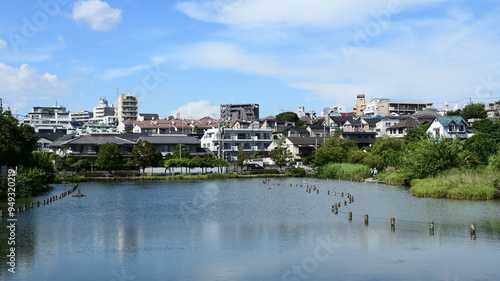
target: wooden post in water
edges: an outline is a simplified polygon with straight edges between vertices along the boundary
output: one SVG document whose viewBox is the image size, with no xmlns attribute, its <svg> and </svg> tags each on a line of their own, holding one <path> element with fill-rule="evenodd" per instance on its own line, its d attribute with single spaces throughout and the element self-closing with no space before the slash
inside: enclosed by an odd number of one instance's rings
<svg viewBox="0 0 500 281">
<path fill-rule="evenodd" d="M 391 231 L 394 232 L 395 230 L 395 218 L 393 217 L 392 216 L 390 220 L 391 226 Z"/>
<path fill-rule="evenodd" d="M 4 217 L 3 216 L 3 212 L 4 211 L 0 210 L 0 218 Z"/>
<path fill-rule="evenodd" d="M 348 212 L 348 220 L 351 221 L 352 221 L 352 212 Z"/>
<path fill-rule="evenodd" d="M 347 204 L 347 200 L 344 201 L 344 206 L 348 205 Z"/>
<path fill-rule="evenodd" d="M 30 208 L 31 208 L 35 207 L 32 205 L 34 205 L 32 201 L 30 204 Z"/>
<path fill-rule="evenodd" d="M 317 194 L 319 194 L 319 189 L 315 190 L 317 191 Z"/>
<path fill-rule="evenodd" d="M 434 221 L 430 221 L 429 226 L 429 232 L 430 236 L 433 236 L 434 234 Z"/>
<path fill-rule="evenodd" d="M 470 225 L 470 232 L 471 240 L 476 240 L 476 224 L 472 223 Z"/>
<path fill-rule="evenodd" d="M 40 205 L 40 201 L 37 201 L 37 207 L 41 206 Z"/>
<path fill-rule="evenodd" d="M 341 197 L 345 196 L 344 195 L 343 191 L 341 194 Z"/>
<path fill-rule="evenodd" d="M 330 194 L 330 190 L 329 189 L 327 193 L 328 193 L 329 196 Z"/>
<path fill-rule="evenodd" d="M 26 204 L 23 204 L 23 211 L 27 210 L 26 209 Z"/>
<path fill-rule="evenodd" d="M 21 207 L 19 206 L 18 205 L 17 210 L 18 213 L 21 212 Z"/>
<path fill-rule="evenodd" d="M 368 225 L 369 218 L 367 213 L 366 215 L 365 213 L 364 217 L 365 225 Z"/>
</svg>

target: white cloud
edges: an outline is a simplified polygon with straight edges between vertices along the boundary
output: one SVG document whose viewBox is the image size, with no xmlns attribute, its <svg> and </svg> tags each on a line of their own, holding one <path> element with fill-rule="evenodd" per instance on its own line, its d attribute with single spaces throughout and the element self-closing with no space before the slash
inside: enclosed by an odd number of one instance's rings
<svg viewBox="0 0 500 281">
<path fill-rule="evenodd" d="M 447 0 L 408 0 L 404 1 L 396 0 L 369 0 L 347 1 L 317 0 L 213 0 L 200 2 L 188 1 L 178 2 L 176 8 L 186 14 L 195 19 L 204 21 L 246 26 L 256 26 L 269 24 L 298 25 L 306 25 L 321 26 L 350 24 L 365 20 L 372 15 L 373 12 L 378 13 L 385 10 L 395 14 L 403 8 L 416 5 L 421 5 L 431 2 L 442 2 Z"/>
<path fill-rule="evenodd" d="M 80 0 L 74 4 L 73 8 L 72 19 L 78 22 L 84 22 L 88 24 L 92 30 L 96 31 L 103 32 L 109 31 L 118 25 L 122 20 L 122 10 L 117 8 L 111 8 L 107 2 L 96 0 L 88 0 L 86 1 Z"/>
<path fill-rule="evenodd" d="M 273 57 L 269 57 L 264 54 L 252 54 L 232 44 L 220 42 L 201 42 L 201 43 L 185 46 L 178 50 L 170 52 L 168 56 L 174 59 L 179 60 L 189 67 L 197 67 L 210 69 L 233 70 L 240 72 L 263 75 L 269 75 L 286 74 L 291 75 L 292 70 L 285 69 L 280 66 Z"/>
<path fill-rule="evenodd" d="M 140 64 L 142 65 L 138 65 L 126 68 L 119 68 L 107 70 L 103 75 L 102 78 L 105 80 L 110 80 L 116 78 L 130 75 L 138 73 L 152 67 L 152 65 L 148 64 Z"/>
<path fill-rule="evenodd" d="M 7 42 L 1 39 L 0 40 L 0 50 L 5 49 L 7 46 Z"/>
<path fill-rule="evenodd" d="M 48 73 L 43 74 L 39 74 L 35 68 L 31 67 L 27 64 L 24 64 L 17 68 L 1 63 L 0 64 L 0 92 L 5 93 L 4 102 L 10 104 L 17 109 L 24 110 L 33 105 L 33 101 L 42 96 L 56 96 L 62 94 L 69 93 L 70 91 L 66 84 L 59 81 L 56 75 Z M 26 102 L 31 101 L 31 103 Z"/>
<path fill-rule="evenodd" d="M 215 115 L 218 116 L 219 110 L 219 106 L 212 106 L 209 101 L 201 100 L 197 102 L 189 102 L 188 104 L 181 106 L 176 110 L 175 110 L 170 113 L 172 116 L 176 116 L 177 112 L 180 112 L 181 119 L 187 118 L 191 118 L 198 119 L 207 116 L 213 117 L 213 114 L 217 114 Z"/>
</svg>

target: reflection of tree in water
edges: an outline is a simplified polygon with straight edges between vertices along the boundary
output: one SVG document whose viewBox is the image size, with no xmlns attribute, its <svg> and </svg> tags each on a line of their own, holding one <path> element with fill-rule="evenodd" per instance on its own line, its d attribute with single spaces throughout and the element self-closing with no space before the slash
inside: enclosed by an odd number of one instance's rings
<svg viewBox="0 0 500 281">
<path fill-rule="evenodd" d="M 36 223 L 33 214 L 28 211 L 20 213 L 16 213 L 17 223 L 16 221 L 15 240 L 16 245 L 8 245 L 10 232 L 6 227 L 11 224 L 7 221 L 8 215 L 5 202 L 0 203 L 3 214 L 2 222 L 0 225 L 1 230 L 0 233 L 0 280 L 6 280 L 13 277 L 14 274 L 7 271 L 10 267 L 7 263 L 10 259 L 6 256 L 10 253 L 10 247 L 15 247 L 16 265 L 15 271 L 17 275 L 24 268 L 29 268 L 33 265 L 35 257 L 35 248 L 36 244 L 35 233 Z"/>
</svg>

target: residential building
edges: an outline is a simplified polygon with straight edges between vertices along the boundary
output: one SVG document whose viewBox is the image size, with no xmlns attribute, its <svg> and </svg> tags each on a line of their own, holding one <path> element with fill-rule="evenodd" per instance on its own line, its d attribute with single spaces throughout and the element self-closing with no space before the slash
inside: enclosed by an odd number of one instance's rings
<svg viewBox="0 0 500 281">
<path fill-rule="evenodd" d="M 259 104 L 227 104 L 220 106 L 220 118 L 224 120 L 244 120 L 251 121 L 259 119 Z"/>
<path fill-rule="evenodd" d="M 65 135 L 63 134 L 65 133 L 36 133 L 35 135 L 37 138 L 37 142 L 38 148 L 37 146 L 37 151 L 52 152 L 54 152 L 53 151 L 50 146 L 54 143 L 55 140 Z"/>
<path fill-rule="evenodd" d="M 291 151 L 293 155 L 294 161 L 302 161 L 304 157 L 308 157 L 318 148 L 322 145 L 325 139 L 322 137 L 289 137 L 285 140 L 289 151 Z"/>
<path fill-rule="evenodd" d="M 363 94 L 359 94 L 361 95 L 357 95 L 357 102 L 355 106 L 353 106 L 353 112 L 359 116 L 362 114 L 365 109 L 366 106 L 365 101 L 365 95 Z"/>
<path fill-rule="evenodd" d="M 117 123 L 117 119 L 115 115 L 115 107 L 112 105 L 109 106 L 106 97 L 100 97 L 99 105 L 98 106 L 93 108 L 93 117 L 92 119 L 93 123 L 107 125 L 116 125 Z"/>
<path fill-rule="evenodd" d="M 91 160 L 97 159 L 97 154 L 101 145 L 108 143 L 116 143 L 120 149 L 121 152 L 126 156 L 130 154 L 135 144 L 135 142 L 128 140 L 115 136 L 95 136 L 89 135 L 87 136 L 79 136 L 63 142 L 58 145 L 57 153 L 61 156 L 65 157 L 84 158 Z"/>
<path fill-rule="evenodd" d="M 81 112 L 71 112 L 70 115 L 71 120 L 74 121 L 84 123 L 89 122 L 93 116 L 93 113 L 86 110 L 82 110 Z"/>
<path fill-rule="evenodd" d="M 466 139 L 468 136 L 467 131 L 469 124 L 460 116 L 436 116 L 429 125 L 426 130 L 427 133 L 431 133 L 435 139 L 442 139 L 440 138 L 449 139 L 455 138 Z"/>
<path fill-rule="evenodd" d="M 389 99 L 381 98 L 375 98 L 370 101 L 370 102 L 366 104 L 362 114 L 365 117 L 374 117 L 379 115 L 378 108 L 379 103 L 383 101 L 390 101 Z"/>
<path fill-rule="evenodd" d="M 65 109 L 67 108 L 60 106 L 46 107 L 39 106 L 33 108 L 31 112 L 27 114 L 21 122 L 26 125 L 29 125 L 35 128 L 35 133 L 54 133 L 58 132 L 65 133 L 70 126 L 70 112 Z"/>
<path fill-rule="evenodd" d="M 310 137 L 320 137 L 325 138 L 330 135 L 330 128 L 324 126 L 318 125 L 309 125 L 306 127 Z"/>
<path fill-rule="evenodd" d="M 157 114 L 144 113 L 140 113 L 139 112 L 137 121 L 152 121 L 160 119 L 159 115 Z"/>
<path fill-rule="evenodd" d="M 377 133 L 373 132 L 343 132 L 341 133 L 343 138 L 347 138 L 354 141 L 360 148 L 371 145 L 372 144 L 376 141 L 376 137 Z"/>
<path fill-rule="evenodd" d="M 201 140 L 202 148 L 206 148 L 210 150 L 218 157 L 230 160 L 235 160 L 238 153 L 239 147 L 242 147 L 244 151 L 249 153 L 260 152 L 261 155 L 267 154 L 267 150 L 272 141 L 272 129 L 257 129 L 249 128 L 245 129 L 223 128 L 215 128 L 206 130 L 204 135 Z"/>
<path fill-rule="evenodd" d="M 406 134 L 408 130 L 409 129 L 416 126 L 420 126 L 419 125 L 418 121 L 414 118 L 408 118 L 406 119 L 393 125 L 386 129 L 388 137 L 389 136 L 395 138 L 403 138 Z"/>
<path fill-rule="evenodd" d="M 343 106 L 328 106 L 323 109 L 322 115 L 325 116 L 329 115 L 330 116 L 341 116 L 341 113 L 345 113 L 345 107 Z"/>
<path fill-rule="evenodd" d="M 127 95 L 123 94 L 119 96 L 118 95 L 118 99 L 116 107 L 116 112 L 117 122 L 120 123 L 124 121 L 131 120 L 136 121 L 138 117 L 138 96 L 136 95 L 127 94 Z"/>
<path fill-rule="evenodd" d="M 306 111 L 304 106 L 300 106 L 298 112 L 296 112 L 296 113 L 300 120 L 301 119 L 307 117 L 306 120 L 309 119 L 314 119 L 316 118 L 316 114 L 314 110 L 307 112 Z"/>
<path fill-rule="evenodd" d="M 362 130 L 362 125 L 360 120 L 352 119 L 351 117 L 351 119 L 346 121 L 343 126 L 343 132 L 361 132 Z"/>
<path fill-rule="evenodd" d="M 113 135 L 117 136 L 121 134 L 117 127 L 118 126 L 113 126 L 97 124 L 87 124 L 87 125 L 69 128 L 67 132 L 67 134 L 73 134 L 77 136 L 92 135 Z"/>
<path fill-rule="evenodd" d="M 432 108 L 433 104 L 431 103 L 427 103 L 420 101 L 407 101 L 399 100 L 381 99 L 378 105 L 377 111 L 378 115 L 386 117 L 396 114 L 397 115 L 408 115 L 413 114 L 419 111 L 421 111 L 427 108 Z"/>
<path fill-rule="evenodd" d="M 309 137 L 310 133 L 308 129 L 305 127 L 286 126 L 274 131 L 273 132 L 273 139 L 279 139 L 283 137 L 287 138 L 292 137 Z"/>
<path fill-rule="evenodd" d="M 170 134 L 168 135 L 157 135 L 149 136 L 141 135 L 137 140 L 137 142 L 142 140 L 150 142 L 156 150 L 161 152 L 164 157 L 167 154 L 171 154 L 177 149 L 179 144 L 184 145 L 186 150 L 189 151 L 191 156 L 198 156 L 202 157 L 206 154 L 211 154 L 211 152 L 201 148 L 201 143 L 199 139 L 185 135 L 180 135 Z"/>
<path fill-rule="evenodd" d="M 382 137 L 389 136 L 389 128 L 401 122 L 403 122 L 401 118 L 389 117 L 385 117 L 378 122 L 375 127 L 375 131 L 377 134 L 377 138 Z M 405 120 L 408 118 L 404 118 L 403 120 Z"/>
<path fill-rule="evenodd" d="M 487 116 L 490 117 L 500 116 L 500 101 L 496 101 L 498 102 L 488 103 L 485 107 L 486 112 L 487 110 Z"/>
</svg>

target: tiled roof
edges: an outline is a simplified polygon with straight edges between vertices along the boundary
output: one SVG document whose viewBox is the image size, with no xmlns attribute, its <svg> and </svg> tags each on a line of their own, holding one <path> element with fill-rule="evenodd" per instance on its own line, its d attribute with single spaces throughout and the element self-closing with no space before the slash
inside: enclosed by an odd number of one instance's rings
<svg viewBox="0 0 500 281">
<path fill-rule="evenodd" d="M 447 126 L 452 122 L 456 124 L 459 124 L 463 122 L 466 126 L 470 125 L 460 116 L 435 116 L 434 119 L 436 120 L 444 126 L 446 127 Z"/>
<path fill-rule="evenodd" d="M 295 145 L 313 145 L 317 144 L 319 145 L 323 143 L 324 142 L 324 138 L 322 137 L 289 137 L 288 140 Z"/>
<path fill-rule="evenodd" d="M 127 144 L 135 144 L 135 142 L 117 137 L 111 136 L 81 136 L 77 138 L 66 143 L 67 144 L 84 144 L 97 145 L 101 145 L 107 143 L 115 143 L 120 145 Z"/>
<path fill-rule="evenodd" d="M 140 140 L 144 140 L 149 142 L 153 144 L 201 144 L 200 140 L 194 137 L 192 137 L 184 135 L 163 135 L 159 136 L 143 136 L 138 139 Z"/>
</svg>

